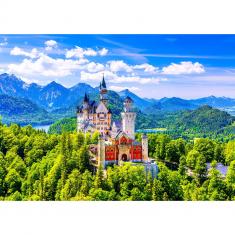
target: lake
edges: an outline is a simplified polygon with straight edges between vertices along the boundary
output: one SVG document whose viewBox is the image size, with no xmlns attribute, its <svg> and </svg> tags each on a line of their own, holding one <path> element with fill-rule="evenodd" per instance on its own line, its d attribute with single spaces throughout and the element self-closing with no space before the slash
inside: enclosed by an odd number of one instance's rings
<svg viewBox="0 0 235 235">
<path fill-rule="evenodd" d="M 137 132 L 135 133 L 161 133 L 166 132 L 166 129 L 140 129 L 135 131 Z"/>
<path fill-rule="evenodd" d="M 39 130 L 43 130 L 47 133 L 49 129 L 50 125 L 37 125 L 33 126 L 33 128 Z"/>
</svg>

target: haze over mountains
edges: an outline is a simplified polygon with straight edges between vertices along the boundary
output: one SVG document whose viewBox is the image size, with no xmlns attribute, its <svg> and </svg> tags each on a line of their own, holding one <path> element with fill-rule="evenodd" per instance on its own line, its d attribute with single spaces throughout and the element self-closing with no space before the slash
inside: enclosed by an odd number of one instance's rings
<svg viewBox="0 0 235 235">
<path fill-rule="evenodd" d="M 43 115 L 48 117 L 49 114 L 60 114 L 59 116 L 66 116 L 67 111 L 75 112 L 76 107 L 81 101 L 86 91 L 93 99 L 98 99 L 99 90 L 98 87 L 94 88 L 85 83 L 79 83 L 71 88 L 67 88 L 55 82 L 52 82 L 44 86 L 41 86 L 35 83 L 29 84 L 26 83 L 14 75 L 10 75 L 5 73 L 0 75 L 0 114 L 4 116 L 11 116 L 29 113 L 29 114 L 38 113 L 43 116 Z M 148 99 L 139 97 L 127 89 L 119 92 L 110 92 L 111 99 L 112 98 L 118 99 L 119 104 L 125 96 L 130 96 L 134 101 L 136 108 L 147 114 L 152 114 L 158 111 L 171 112 L 182 110 L 192 110 L 204 105 L 209 105 L 213 107 L 225 110 L 232 114 L 235 114 L 235 99 L 224 97 L 218 97 L 212 96 L 196 99 L 187 100 L 185 99 L 175 97 L 169 98 L 166 97 L 158 100 L 156 99 Z"/>
</svg>

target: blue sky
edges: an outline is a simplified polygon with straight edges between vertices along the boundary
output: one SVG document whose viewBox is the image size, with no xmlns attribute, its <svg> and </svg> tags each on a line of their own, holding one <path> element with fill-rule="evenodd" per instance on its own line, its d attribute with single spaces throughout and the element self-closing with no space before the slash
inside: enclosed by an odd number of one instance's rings
<svg viewBox="0 0 235 235">
<path fill-rule="evenodd" d="M 104 73 L 109 88 L 118 91 L 128 89 L 143 97 L 153 98 L 170 97 L 194 98 L 213 95 L 220 96 L 235 97 L 235 35 L 0 35 L 0 73 L 7 72 L 12 73 L 20 77 L 25 81 L 29 83 L 35 82 L 44 85 L 52 81 L 55 81 L 67 87 L 70 87 L 80 82 L 84 82 L 96 87 Z"/>
</svg>

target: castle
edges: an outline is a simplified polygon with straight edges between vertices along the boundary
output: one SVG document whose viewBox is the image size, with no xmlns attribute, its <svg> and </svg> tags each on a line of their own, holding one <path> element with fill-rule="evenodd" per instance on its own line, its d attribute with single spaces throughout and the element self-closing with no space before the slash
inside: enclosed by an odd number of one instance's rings
<svg viewBox="0 0 235 235">
<path fill-rule="evenodd" d="M 149 162 L 148 153 L 148 139 L 146 135 L 142 135 L 141 143 L 135 140 L 135 126 L 136 114 L 133 109 L 133 101 L 130 97 L 126 97 L 123 104 L 124 106 L 121 115 L 121 121 L 112 121 L 112 111 L 108 107 L 108 100 L 106 83 L 104 77 L 99 87 L 100 98 L 98 102 L 90 100 L 87 94 L 85 94 L 82 105 L 77 108 L 77 131 L 94 133 L 97 130 L 100 134 L 97 146 L 93 147 L 92 151 L 95 157 L 96 164 L 105 168 L 107 165 L 114 164 L 119 164 L 126 161 L 133 162 L 140 162 L 145 163 Z"/>
</svg>

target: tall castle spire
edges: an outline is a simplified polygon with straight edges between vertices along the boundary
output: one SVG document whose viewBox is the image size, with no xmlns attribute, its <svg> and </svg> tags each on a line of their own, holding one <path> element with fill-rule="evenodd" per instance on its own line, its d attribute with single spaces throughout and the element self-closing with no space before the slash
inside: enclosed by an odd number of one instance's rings
<svg viewBox="0 0 235 235">
<path fill-rule="evenodd" d="M 102 88 L 106 89 L 106 83 L 104 78 L 104 74 L 103 73 L 103 78 L 101 84 Z"/>
<path fill-rule="evenodd" d="M 106 83 L 104 77 L 104 73 L 103 76 L 102 80 L 100 84 L 100 101 L 102 101 L 106 106 L 107 104 L 108 99 L 107 96 L 107 88 Z"/>
<path fill-rule="evenodd" d="M 83 101 L 84 103 L 88 103 L 89 102 L 89 98 L 86 92 L 85 93 Z"/>
</svg>

